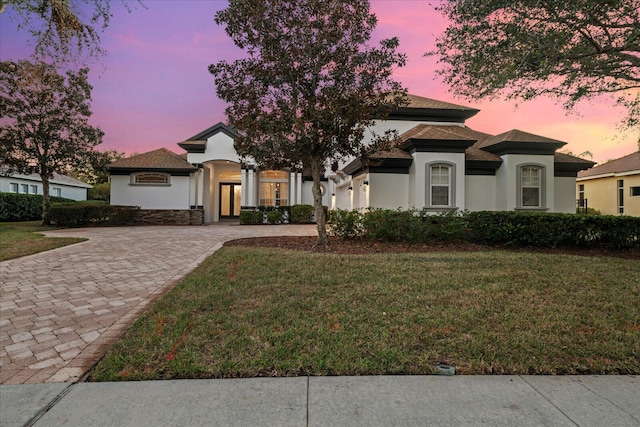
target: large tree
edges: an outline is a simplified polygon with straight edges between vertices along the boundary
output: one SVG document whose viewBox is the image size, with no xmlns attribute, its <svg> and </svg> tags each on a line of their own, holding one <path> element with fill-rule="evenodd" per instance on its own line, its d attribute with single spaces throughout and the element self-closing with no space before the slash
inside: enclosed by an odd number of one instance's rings
<svg viewBox="0 0 640 427">
<path fill-rule="evenodd" d="M 112 0 L 0 0 L 0 14 L 8 10 L 13 10 L 12 16 L 18 27 L 26 29 L 35 40 L 35 56 L 39 58 L 52 58 L 59 62 L 80 62 L 84 58 L 93 58 L 103 55 L 104 51 L 100 45 L 100 34 L 108 26 L 111 16 Z M 123 4 L 129 9 L 130 1 L 122 0 Z M 141 4 L 141 0 L 136 1 Z"/>
<path fill-rule="evenodd" d="M 507 98 L 528 100 L 541 95 L 549 95 L 561 99 L 566 109 L 572 109 L 578 101 L 602 94 L 610 94 L 629 112 L 625 124 L 630 127 L 638 125 L 640 117 L 640 0 L 445 0 L 438 8 L 450 21 L 450 25 L 437 40 L 435 51 L 428 53 L 438 55 L 443 66 L 438 72 L 457 94 L 469 98 L 493 97 L 504 94 Z"/>
<path fill-rule="evenodd" d="M 93 151 L 85 164 L 75 165 L 70 167 L 66 174 L 80 180 L 93 185 L 109 183 L 109 173 L 107 166 L 112 162 L 126 158 L 126 153 L 118 151 L 114 149 L 99 151 Z"/>
<path fill-rule="evenodd" d="M 91 87 L 87 80 L 88 70 L 68 71 L 65 76 L 59 75 L 53 66 L 42 62 L 18 61 L 20 62 L 5 61 L 0 63 L 0 158 L 6 173 L 37 173 L 43 181 L 43 223 L 49 223 L 48 210 L 50 202 L 49 191 L 49 181 L 55 173 L 64 173 L 70 167 L 83 164 L 90 160 L 93 155 L 93 148 L 102 142 L 103 132 L 88 123 L 91 112 L 89 103 L 91 99 Z"/>
<path fill-rule="evenodd" d="M 243 135 L 234 144 L 239 155 L 252 158 L 262 167 L 304 169 L 310 172 L 313 179 L 313 193 L 319 245 L 327 245 L 326 219 L 322 204 L 321 179 L 326 167 L 349 156 L 361 156 L 376 147 L 362 145 L 366 130 L 376 118 L 381 118 L 405 102 L 405 93 L 400 84 L 392 79 L 393 70 L 405 64 L 405 56 L 397 52 L 398 38 L 381 40 L 379 48 L 367 45 L 377 21 L 375 15 L 371 14 L 368 0 L 231 0 L 229 7 L 216 13 L 216 23 L 226 25 L 226 31 L 235 44 L 246 51 L 246 58 L 232 62 L 221 61 L 209 68 L 214 77 L 219 97 L 229 103 L 226 113 L 230 124 Z M 390 139 L 381 134 L 374 146 L 381 146 Z"/>
</svg>

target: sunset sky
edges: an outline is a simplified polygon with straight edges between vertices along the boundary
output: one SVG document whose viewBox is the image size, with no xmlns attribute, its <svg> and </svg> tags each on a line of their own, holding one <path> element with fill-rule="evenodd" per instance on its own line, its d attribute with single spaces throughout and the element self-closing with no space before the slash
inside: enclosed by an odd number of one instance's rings
<svg viewBox="0 0 640 427">
<path fill-rule="evenodd" d="M 225 104 L 217 98 L 213 78 L 206 68 L 221 59 L 233 60 L 243 55 L 214 21 L 215 12 L 227 6 L 225 1 L 185 0 L 144 0 L 145 7 L 137 6 L 129 13 L 120 2 L 112 1 L 112 22 L 102 37 L 102 46 L 110 53 L 91 69 L 90 81 L 93 86 L 91 122 L 105 132 L 104 142 L 98 148 L 140 153 L 163 147 L 178 153 L 183 152 L 176 144 L 225 119 Z M 606 97 L 578 104 L 575 113 L 567 114 L 553 99 L 543 98 L 518 105 L 501 100 L 477 101 L 455 98 L 441 81 L 437 80 L 434 71 L 438 66 L 436 58 L 425 58 L 422 54 L 433 48 L 436 35 L 442 32 L 447 22 L 433 8 L 434 1 L 372 0 L 372 10 L 379 20 L 374 39 L 396 36 L 400 38 L 400 50 L 408 55 L 407 65 L 395 72 L 395 77 L 413 94 L 480 108 L 480 113 L 466 122 L 472 129 L 493 134 L 518 129 L 567 142 L 565 149 L 577 154 L 587 151 L 593 152 L 593 161 L 602 162 L 637 151 L 637 134 L 620 132 L 617 126 L 626 113 Z M 27 59 L 33 49 L 28 33 L 18 30 L 10 5 L 0 17 L 0 60 Z"/>
</svg>

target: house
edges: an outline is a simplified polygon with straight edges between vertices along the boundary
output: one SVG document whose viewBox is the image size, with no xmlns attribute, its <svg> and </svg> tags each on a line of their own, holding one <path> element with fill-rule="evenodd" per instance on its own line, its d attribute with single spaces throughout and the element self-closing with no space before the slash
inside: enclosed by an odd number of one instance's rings
<svg viewBox="0 0 640 427">
<path fill-rule="evenodd" d="M 395 111 L 385 120 L 376 122 L 367 138 L 393 128 L 400 134 L 401 144 L 389 151 L 374 153 L 370 162 L 352 159 L 341 164 L 336 172 L 326 172 L 322 183 L 323 203 L 333 209 L 396 208 L 423 208 L 435 212 L 450 210 L 524 210 L 554 212 L 575 212 L 575 181 L 578 172 L 593 166 L 593 162 L 557 152 L 566 143 L 518 130 L 512 130 L 495 136 L 475 131 L 464 124 L 480 110 L 409 94 L 409 105 Z M 110 164 L 112 204 L 139 206 L 143 209 L 162 210 L 202 210 L 204 223 L 239 217 L 240 210 L 266 206 L 284 206 L 298 204 L 313 204 L 311 176 L 294 170 L 265 170 L 250 159 L 240 159 L 234 148 L 235 131 L 221 122 L 177 144 L 187 152 L 181 156 L 166 149 L 159 149 Z"/>
<path fill-rule="evenodd" d="M 71 177 L 54 173 L 53 177 L 49 182 L 49 188 L 50 196 L 61 197 L 78 201 L 82 201 L 87 200 L 88 191 L 92 186 Z M 0 192 L 23 194 L 43 194 L 43 187 L 41 179 L 38 174 L 14 174 L 8 175 L 0 174 Z"/>
<path fill-rule="evenodd" d="M 640 151 L 625 156 L 577 173 L 576 192 L 579 205 L 598 210 L 603 214 L 640 216 Z"/>
</svg>

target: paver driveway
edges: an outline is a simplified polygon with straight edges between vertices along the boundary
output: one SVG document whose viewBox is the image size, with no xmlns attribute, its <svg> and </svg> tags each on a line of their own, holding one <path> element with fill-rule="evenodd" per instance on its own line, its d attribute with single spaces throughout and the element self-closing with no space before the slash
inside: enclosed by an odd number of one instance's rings
<svg viewBox="0 0 640 427">
<path fill-rule="evenodd" d="M 313 235 L 316 227 L 307 225 L 265 226 L 244 227 L 233 225 L 210 225 L 193 227 L 152 226 L 146 227 L 90 228 L 45 232 L 49 236 L 87 237 L 88 241 L 42 253 L 0 263 L 0 383 L 7 384 L 56 382 L 74 382 L 81 378 L 104 353 L 110 344 L 124 333 L 137 318 L 158 298 L 221 246 L 223 242 L 242 237 L 290 235 Z"/>
</svg>

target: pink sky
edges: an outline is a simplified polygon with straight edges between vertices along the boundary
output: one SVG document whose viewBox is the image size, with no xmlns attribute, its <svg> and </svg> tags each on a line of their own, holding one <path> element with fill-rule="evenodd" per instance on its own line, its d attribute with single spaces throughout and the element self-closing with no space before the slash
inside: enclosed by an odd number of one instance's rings
<svg viewBox="0 0 640 427">
<path fill-rule="evenodd" d="M 130 14 L 120 2 L 113 2 L 111 25 L 102 36 L 102 45 L 109 53 L 91 72 L 90 81 L 93 86 L 91 122 L 105 132 L 104 142 L 98 148 L 140 153 L 163 147 L 178 152 L 182 151 L 176 144 L 225 119 L 223 102 L 217 98 L 213 78 L 207 70 L 208 65 L 221 59 L 234 60 L 242 54 L 224 33 L 224 28 L 216 25 L 213 18 L 216 11 L 226 7 L 226 1 L 170 0 L 144 0 L 145 8 L 137 6 Z M 436 58 L 424 58 L 423 53 L 433 48 L 435 37 L 446 27 L 446 22 L 433 8 L 430 1 L 408 0 L 372 0 L 372 9 L 379 21 L 375 35 L 376 39 L 397 36 L 400 40 L 400 50 L 408 55 L 407 66 L 397 70 L 395 76 L 413 94 L 480 108 L 480 112 L 466 123 L 475 130 L 495 134 L 517 129 L 567 142 L 566 149 L 578 154 L 588 150 L 592 152 L 594 161 L 602 162 L 637 151 L 637 134 L 620 132 L 616 127 L 626 113 L 606 97 L 578 104 L 576 113 L 568 114 L 551 99 L 543 98 L 517 105 L 502 100 L 472 101 L 455 98 L 444 84 L 435 78 Z M 26 59 L 32 50 L 27 33 L 17 30 L 10 6 L 0 17 L 0 60 Z"/>
</svg>

